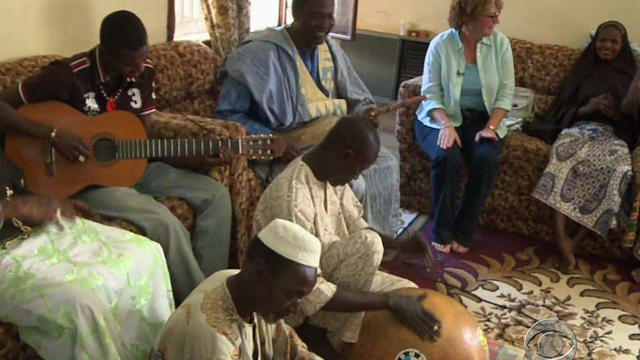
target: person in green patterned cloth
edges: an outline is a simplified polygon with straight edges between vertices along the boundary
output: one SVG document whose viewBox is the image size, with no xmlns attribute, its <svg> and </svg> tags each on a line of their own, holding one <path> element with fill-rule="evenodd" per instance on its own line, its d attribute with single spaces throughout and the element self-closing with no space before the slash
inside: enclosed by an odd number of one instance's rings
<svg viewBox="0 0 640 360">
<path fill-rule="evenodd" d="M 172 292 L 167 266 L 160 245 L 146 238 L 121 229 L 105 226 L 76 216 L 89 209 L 85 204 L 75 200 L 62 200 L 23 193 L 25 184 L 20 170 L 8 160 L 0 149 L 0 321 L 15 324 L 18 328 L 21 339 L 45 359 L 144 359 L 174 307 Z M 4 131 L 5 120 L 17 115 L 6 103 L 0 102 L 0 134 Z"/>
</svg>

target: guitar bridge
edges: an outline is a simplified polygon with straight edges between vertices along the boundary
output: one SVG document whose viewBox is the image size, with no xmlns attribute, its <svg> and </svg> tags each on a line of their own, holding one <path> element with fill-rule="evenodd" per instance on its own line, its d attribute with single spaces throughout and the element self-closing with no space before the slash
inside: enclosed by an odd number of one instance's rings
<svg viewBox="0 0 640 360">
<path fill-rule="evenodd" d="M 50 141 L 44 141 L 44 160 L 45 172 L 46 176 L 51 177 L 55 177 L 55 149 Z"/>
</svg>

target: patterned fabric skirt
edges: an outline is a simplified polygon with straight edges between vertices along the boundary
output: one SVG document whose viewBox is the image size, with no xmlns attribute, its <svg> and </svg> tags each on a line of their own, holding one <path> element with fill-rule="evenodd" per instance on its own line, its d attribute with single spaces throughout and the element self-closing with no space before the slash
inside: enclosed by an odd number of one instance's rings
<svg viewBox="0 0 640 360">
<path fill-rule="evenodd" d="M 624 215 L 621 209 L 622 200 L 626 196 L 632 176 L 631 156 L 626 143 L 616 137 L 611 127 L 593 122 L 580 122 L 574 127 L 566 129 L 561 133 L 551 149 L 550 160 L 532 195 L 570 218 L 605 238 L 609 229 L 624 225 Z"/>
<path fill-rule="evenodd" d="M 32 347 L 45 359 L 145 359 L 174 307 L 169 277 L 162 250 L 158 244 L 146 238 L 117 228 L 110 227 L 78 218 L 75 222 L 62 220 L 63 231 L 54 223 L 39 228 L 27 239 L 10 242 L 0 249 L 0 321 L 12 323 L 18 327 L 21 339 Z"/>
</svg>

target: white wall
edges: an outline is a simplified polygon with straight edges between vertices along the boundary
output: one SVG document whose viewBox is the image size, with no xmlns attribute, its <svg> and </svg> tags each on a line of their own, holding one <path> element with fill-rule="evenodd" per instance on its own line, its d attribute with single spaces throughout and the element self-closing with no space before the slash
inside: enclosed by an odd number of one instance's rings
<svg viewBox="0 0 640 360">
<path fill-rule="evenodd" d="M 626 26 L 632 41 L 640 42 L 640 0 L 504 0 L 504 6 L 498 29 L 508 36 L 538 42 L 560 44 L 576 47 L 581 45 L 588 31 L 595 29 L 599 23 L 609 20 L 618 20 Z M 439 32 L 448 28 L 447 18 L 450 0 L 359 0 L 358 28 L 395 33 L 399 32 L 401 19 L 407 21 L 412 28 L 423 29 Z"/>
<path fill-rule="evenodd" d="M 88 49 L 97 43 L 100 22 L 105 15 L 119 9 L 128 9 L 140 16 L 148 30 L 150 43 L 164 42 L 166 34 L 167 0 L 0 0 L 0 60 L 47 53 L 68 56 Z M 611 19 L 619 20 L 627 26 L 632 41 L 640 42 L 640 25 L 637 20 L 640 13 L 640 0 L 505 0 L 505 5 L 498 28 L 509 36 L 539 42 L 557 43 L 576 47 L 581 44 L 587 32 L 596 27 L 600 22 Z M 411 27 L 426 29 L 438 32 L 447 28 L 447 17 L 450 0 L 359 0 L 358 28 L 397 33 L 402 19 L 406 20 Z M 255 6 L 264 6 L 263 2 L 276 4 L 278 0 L 253 0 Z"/>
<path fill-rule="evenodd" d="M 149 37 L 149 43 L 163 42 L 166 38 L 167 0 L 0 0 L 0 60 L 39 54 L 57 54 L 68 56 L 87 50 L 99 42 L 99 28 L 101 20 L 109 13 L 121 9 L 127 9 L 137 14 L 145 24 Z"/>
</svg>

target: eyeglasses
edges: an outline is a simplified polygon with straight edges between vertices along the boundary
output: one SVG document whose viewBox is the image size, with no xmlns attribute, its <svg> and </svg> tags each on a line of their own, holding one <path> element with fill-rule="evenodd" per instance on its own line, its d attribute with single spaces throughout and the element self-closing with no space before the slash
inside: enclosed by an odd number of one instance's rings
<svg viewBox="0 0 640 360">
<path fill-rule="evenodd" d="M 481 16 L 489 19 L 494 22 L 498 21 L 500 14 L 498 13 L 498 14 L 487 15 L 483 15 Z"/>
</svg>

